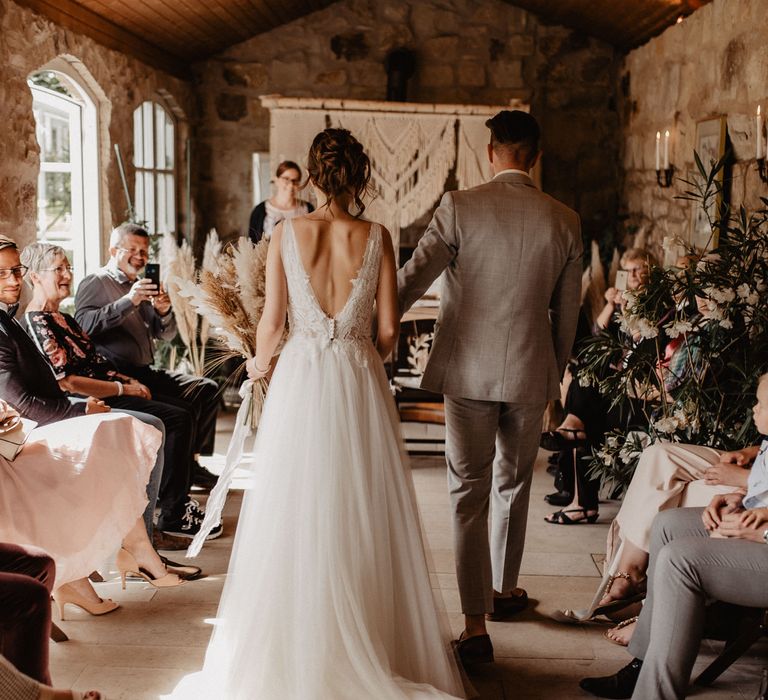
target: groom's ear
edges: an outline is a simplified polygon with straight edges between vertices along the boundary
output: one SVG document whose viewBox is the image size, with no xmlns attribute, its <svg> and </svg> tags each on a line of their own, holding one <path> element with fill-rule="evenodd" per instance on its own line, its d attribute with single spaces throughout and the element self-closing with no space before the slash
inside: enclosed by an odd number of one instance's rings
<svg viewBox="0 0 768 700">
<path fill-rule="evenodd" d="M 489 163 L 493 164 L 494 158 L 494 152 L 493 147 L 491 143 L 490 143 L 488 144 L 487 145 L 487 152 Z"/>
</svg>

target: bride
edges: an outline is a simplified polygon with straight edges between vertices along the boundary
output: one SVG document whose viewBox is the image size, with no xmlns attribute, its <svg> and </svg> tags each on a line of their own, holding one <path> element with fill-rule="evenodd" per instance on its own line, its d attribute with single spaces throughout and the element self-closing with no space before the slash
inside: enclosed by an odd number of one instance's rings
<svg viewBox="0 0 768 700">
<path fill-rule="evenodd" d="M 272 378 L 255 444 L 255 470 L 242 509 L 226 584 L 202 673 L 186 678 L 173 697 L 278 700 L 386 700 L 466 697 L 448 645 L 448 628 L 440 623 L 431 589 L 411 478 L 402 452 L 398 420 L 382 362 L 396 342 L 399 329 L 395 258 L 390 236 L 382 226 L 349 214 L 352 206 L 362 213 L 371 166 L 361 144 L 345 129 L 327 129 L 315 137 L 308 156 L 309 179 L 325 203 L 314 212 L 276 227 L 268 252 L 265 309 L 257 331 L 257 354 L 246 366 L 252 380 L 265 375 L 282 336 L 287 312 L 291 329 Z M 370 340 L 374 302 L 377 310 L 376 345 Z"/>
</svg>

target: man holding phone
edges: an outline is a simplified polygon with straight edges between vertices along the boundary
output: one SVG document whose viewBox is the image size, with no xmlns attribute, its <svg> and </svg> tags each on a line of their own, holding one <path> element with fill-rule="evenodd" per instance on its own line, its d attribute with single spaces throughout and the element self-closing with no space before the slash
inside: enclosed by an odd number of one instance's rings
<svg viewBox="0 0 768 700">
<path fill-rule="evenodd" d="M 155 400 L 189 407 L 195 416 L 194 453 L 212 455 L 218 409 L 218 385 L 211 380 L 182 373 L 160 370 L 153 368 L 155 339 L 172 340 L 177 331 L 169 296 L 160 283 L 158 265 L 147 265 L 149 254 L 149 233 L 137 224 L 123 223 L 113 230 L 110 239 L 110 259 L 106 266 L 83 279 L 78 288 L 75 299 L 75 319 L 91 337 L 101 353 L 113 362 L 120 371 L 137 379 L 149 388 Z M 217 478 L 195 462 L 192 478 L 194 484 L 211 488 Z M 143 268 L 147 271 L 143 277 L 138 276 Z"/>
</svg>

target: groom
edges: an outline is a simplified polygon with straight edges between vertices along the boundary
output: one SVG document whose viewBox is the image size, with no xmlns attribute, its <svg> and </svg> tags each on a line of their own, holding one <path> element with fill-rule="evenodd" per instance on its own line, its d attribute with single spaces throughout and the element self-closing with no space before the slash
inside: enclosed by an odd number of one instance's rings
<svg viewBox="0 0 768 700">
<path fill-rule="evenodd" d="M 412 258 L 397 274 L 401 312 L 405 312 L 444 271 L 441 302 L 432 349 L 421 386 L 445 396 L 446 457 L 452 506 L 457 575 L 465 628 L 456 645 L 465 665 L 493 661 L 493 650 L 484 620 L 503 620 L 526 607 L 527 593 L 516 588 L 524 543 L 530 487 L 546 401 L 559 397 L 559 386 L 574 339 L 580 298 L 582 244 L 578 214 L 537 189 L 528 175 L 539 157 L 539 125 L 527 112 L 503 110 L 485 123 L 490 128 L 488 155 L 494 176 L 492 181 L 469 190 L 446 192 Z"/>
</svg>

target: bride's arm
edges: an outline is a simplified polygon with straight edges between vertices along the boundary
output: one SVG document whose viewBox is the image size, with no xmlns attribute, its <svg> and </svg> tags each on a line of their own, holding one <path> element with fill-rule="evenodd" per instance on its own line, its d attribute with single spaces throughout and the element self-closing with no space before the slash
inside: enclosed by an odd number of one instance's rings
<svg viewBox="0 0 768 700">
<path fill-rule="evenodd" d="M 376 297 L 377 315 L 377 325 L 376 348 L 382 359 L 387 359 L 398 339 L 400 322 L 398 298 L 395 256 L 391 236 L 387 230 L 383 228 L 382 233 L 383 251 Z"/>
<path fill-rule="evenodd" d="M 285 326 L 287 306 L 287 284 L 281 256 L 281 244 L 283 228 L 281 223 L 273 232 L 268 250 L 266 266 L 265 295 L 265 306 L 257 328 L 256 337 L 256 355 L 246 363 L 246 369 L 250 378 L 255 379 L 263 376 L 268 372 L 273 355 L 282 337 Z"/>
</svg>

